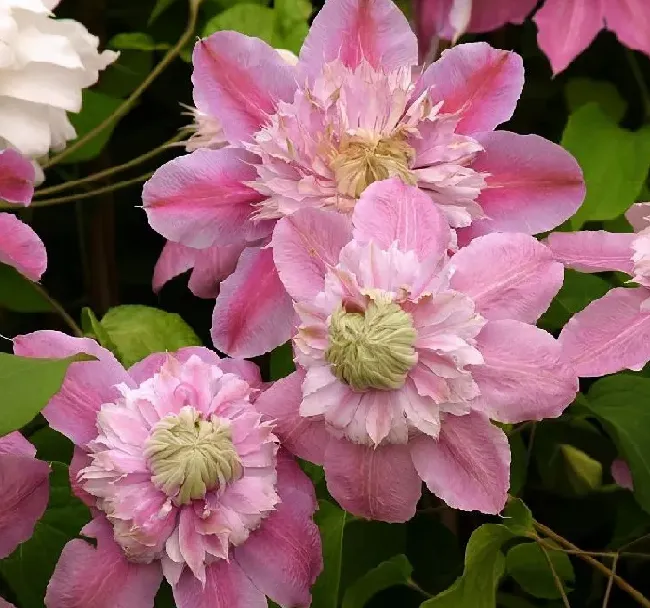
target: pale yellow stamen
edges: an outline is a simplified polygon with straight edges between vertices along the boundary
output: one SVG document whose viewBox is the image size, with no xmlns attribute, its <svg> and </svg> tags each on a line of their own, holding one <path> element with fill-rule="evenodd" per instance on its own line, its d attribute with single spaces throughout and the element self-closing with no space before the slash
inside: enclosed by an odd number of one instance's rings
<svg viewBox="0 0 650 608">
<path fill-rule="evenodd" d="M 241 462 L 233 444 L 229 425 L 222 420 L 214 417 L 205 421 L 194 408 L 188 406 L 181 409 L 179 413 L 166 416 L 157 423 L 145 444 L 145 455 L 148 459 L 153 475 L 152 480 L 154 484 L 169 496 L 173 497 L 176 504 L 188 504 L 193 500 L 205 497 L 206 492 L 220 487 L 241 476 L 242 470 Z"/>
<path fill-rule="evenodd" d="M 356 390 L 361 391 L 370 389 L 393 390 L 402 387 L 409 371 L 417 363 L 417 354 L 414 348 L 416 335 L 411 316 L 402 310 L 399 305 L 384 297 L 371 300 L 364 312 L 347 312 L 341 305 L 332 315 L 329 328 L 329 346 L 324 356 L 331 365 L 333 373 L 341 380 Z"/>
<path fill-rule="evenodd" d="M 379 138 L 368 135 L 357 135 L 345 138 L 341 143 L 337 151 L 333 153 L 330 165 L 334 173 L 338 188 L 340 193 L 357 199 L 368 185 L 376 181 L 384 180 L 393 177 L 400 177 L 405 183 L 416 185 L 416 179 L 408 167 L 414 156 L 414 150 L 406 143 L 405 138 L 401 133 L 388 138 Z"/>
</svg>

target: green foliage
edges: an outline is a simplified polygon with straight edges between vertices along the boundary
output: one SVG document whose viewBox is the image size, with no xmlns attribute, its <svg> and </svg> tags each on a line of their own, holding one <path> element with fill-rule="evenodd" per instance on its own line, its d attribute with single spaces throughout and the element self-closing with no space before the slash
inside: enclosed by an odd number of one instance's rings
<svg viewBox="0 0 650 608">
<path fill-rule="evenodd" d="M 0 383 L 3 393 L 0 403 L 0 437 L 19 429 L 32 420 L 47 404 L 53 395 L 58 392 L 63 382 L 68 367 L 75 362 L 89 359 L 88 355 L 77 355 L 64 359 L 41 359 L 20 357 L 0 352 Z"/>
<path fill-rule="evenodd" d="M 405 555 L 397 555 L 392 558 L 383 562 L 368 572 L 347 589 L 343 598 L 342 608 L 363 608 L 370 599 L 378 592 L 393 586 L 408 583 L 413 568 Z"/>
<path fill-rule="evenodd" d="M 7 558 L 0 562 L 0 573 L 9 583 L 12 590 L 18 598 L 22 608 L 42 608 L 46 587 L 61 552 L 66 543 L 77 536 L 80 530 L 91 518 L 86 506 L 71 493 L 68 477 L 68 467 L 61 463 L 53 462 L 50 478 L 50 496 L 47 510 L 35 527 L 33 536 L 19 547 Z"/>
<path fill-rule="evenodd" d="M 628 105 L 622 97 L 613 83 L 606 81 L 597 81 L 586 78 L 574 78 L 569 81 L 565 89 L 565 93 L 568 105 L 571 112 L 575 112 L 581 107 L 591 103 L 596 103 L 605 114 L 613 121 L 617 123 L 622 119 L 627 109 Z"/>
<path fill-rule="evenodd" d="M 171 45 L 168 43 L 160 43 L 155 41 L 151 35 L 141 32 L 130 32 L 116 35 L 108 44 L 112 48 L 122 50 L 136 50 L 147 51 L 164 50 L 169 49 Z"/>
<path fill-rule="evenodd" d="M 337 608 L 340 587 L 343 543 L 343 538 L 347 517 L 347 513 L 328 501 L 321 500 L 315 518 L 321 533 L 323 552 L 324 569 L 317 581 L 312 592 L 313 597 L 312 608 Z"/>
<path fill-rule="evenodd" d="M 271 380 L 277 380 L 285 377 L 291 374 L 295 369 L 295 365 L 293 359 L 293 352 L 292 343 L 288 342 L 272 351 L 270 359 L 270 374 Z"/>
<path fill-rule="evenodd" d="M 52 307 L 50 303 L 38 289 L 35 284 L 27 279 L 13 268 L 4 264 L 0 263 L 0 308 L 18 312 L 31 313 L 52 312 Z"/>
</svg>

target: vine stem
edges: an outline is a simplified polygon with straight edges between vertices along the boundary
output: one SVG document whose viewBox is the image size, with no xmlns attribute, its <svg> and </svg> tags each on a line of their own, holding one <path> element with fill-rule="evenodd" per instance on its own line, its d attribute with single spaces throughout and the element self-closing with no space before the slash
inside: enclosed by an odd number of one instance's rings
<svg viewBox="0 0 650 608">
<path fill-rule="evenodd" d="M 642 594 L 600 561 L 583 552 L 575 545 L 546 526 L 537 522 L 534 522 L 535 529 L 554 541 L 561 546 L 570 549 L 575 552 L 578 557 L 612 580 L 618 587 L 632 597 L 637 603 L 645 608 L 650 608 L 650 601 Z"/>
<path fill-rule="evenodd" d="M 544 545 L 540 543 L 539 545 L 544 555 L 550 569 L 554 582 L 563 602 L 565 608 L 571 608 L 570 603 L 565 591 L 564 586 L 557 573 L 554 566 L 549 553 L 547 549 Z"/>
<path fill-rule="evenodd" d="M 83 332 L 71 316 L 66 311 L 59 301 L 50 295 L 46 289 L 40 284 L 35 282 L 33 285 L 36 290 L 51 305 L 53 309 L 61 318 L 72 331 L 76 337 L 83 337 Z"/>
<path fill-rule="evenodd" d="M 157 78 L 173 60 L 177 57 L 194 34 L 199 10 L 200 0 L 189 0 L 189 18 L 186 28 L 176 44 L 170 49 L 145 79 L 127 99 L 110 115 L 99 124 L 74 143 L 52 158 L 43 165 L 44 170 L 58 163 L 82 147 L 103 131 L 129 112 L 143 93 Z"/>
</svg>

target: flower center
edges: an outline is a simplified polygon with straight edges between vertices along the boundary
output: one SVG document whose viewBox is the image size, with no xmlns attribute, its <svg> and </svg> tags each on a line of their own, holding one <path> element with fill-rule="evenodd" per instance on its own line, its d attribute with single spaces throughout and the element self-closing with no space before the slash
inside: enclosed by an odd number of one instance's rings
<svg viewBox="0 0 650 608">
<path fill-rule="evenodd" d="M 368 389 L 393 390 L 402 387 L 409 371 L 417 363 L 417 354 L 414 348 L 416 335 L 411 316 L 402 310 L 400 306 L 385 297 L 380 297 L 370 301 L 364 312 L 349 312 L 341 305 L 332 315 L 329 328 L 329 346 L 325 354 L 326 360 L 331 364 L 333 373 L 341 380 L 356 390 L 363 391 Z"/>
<path fill-rule="evenodd" d="M 224 485 L 242 474 L 242 465 L 231 438 L 231 432 L 227 423 L 213 416 L 210 420 L 204 420 L 193 407 L 187 406 L 181 409 L 179 413 L 166 416 L 157 423 L 145 444 L 145 454 L 153 473 L 152 482 L 180 505 L 189 503 L 193 500 L 204 498 L 207 492 Z"/>
<path fill-rule="evenodd" d="M 377 138 L 372 136 L 356 135 L 344 138 L 338 150 L 333 156 L 330 165 L 334 173 L 339 193 L 355 198 L 358 198 L 368 185 L 376 181 L 384 180 L 393 177 L 400 177 L 406 184 L 416 185 L 416 180 L 409 168 L 409 164 L 414 156 L 414 151 L 406 142 L 402 133 L 388 138 Z"/>
</svg>

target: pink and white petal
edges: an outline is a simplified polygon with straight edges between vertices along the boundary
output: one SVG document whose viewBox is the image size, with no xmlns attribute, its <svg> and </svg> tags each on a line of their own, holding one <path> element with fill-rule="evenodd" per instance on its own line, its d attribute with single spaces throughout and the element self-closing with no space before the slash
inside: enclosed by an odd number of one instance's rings
<svg viewBox="0 0 650 608">
<path fill-rule="evenodd" d="M 509 483 L 510 451 L 507 437 L 502 430 L 491 424 L 486 416 L 474 412 L 464 416 L 448 416 L 444 419 L 438 440 L 425 436 L 418 437 L 409 444 L 415 468 L 430 490 L 453 508 L 469 511 L 476 510 L 484 513 L 497 514 L 504 508 L 507 498 Z"/>
<path fill-rule="evenodd" d="M 330 435 L 322 418 L 306 418 L 301 416 L 299 412 L 300 405 L 303 398 L 302 386 L 305 376 L 304 371 L 298 370 L 288 376 L 275 382 L 259 396 L 255 402 L 256 409 L 275 421 L 274 433 L 280 440 L 282 445 L 292 454 L 319 465 L 324 462 L 326 448 L 329 441 Z"/>
<path fill-rule="evenodd" d="M 407 445 L 391 444 L 375 447 L 355 444 L 343 439 L 332 438 L 327 446 L 324 464 L 327 486 L 330 493 L 344 509 L 357 516 L 394 523 L 402 523 L 414 517 L 417 503 L 421 495 L 421 481 L 414 467 Z"/>
<path fill-rule="evenodd" d="M 418 45 L 416 37 L 402 11 L 391 0 L 328 0 L 314 20 L 301 50 L 299 67 L 303 73 L 311 77 L 320 73 L 324 64 L 339 59 L 346 67 L 355 68 L 365 59 L 372 67 L 388 73 L 401 67 L 410 67 L 418 64 Z"/>
<path fill-rule="evenodd" d="M 483 2 L 474 0 L 472 3 L 471 18 L 467 31 L 476 33 L 487 32 L 497 29 L 508 23 L 521 24 L 537 5 L 537 0 L 500 0 L 497 2 Z"/>
<path fill-rule="evenodd" d="M 640 232 L 644 229 L 650 226 L 650 203 L 646 202 L 644 203 L 637 203 L 632 205 L 625 213 L 626 218 L 633 228 L 635 232 Z"/>
<path fill-rule="evenodd" d="M 220 31 L 196 43 L 193 55 L 194 70 L 192 77 L 195 104 L 204 112 L 217 119 L 222 126 L 225 135 L 230 144 L 249 141 L 275 111 L 279 101 L 292 101 L 296 87 L 295 68 L 287 63 L 273 48 L 258 38 L 250 37 L 234 31 Z"/>
<path fill-rule="evenodd" d="M 450 283 L 452 288 L 470 296 L 475 303 L 477 312 L 490 320 L 513 319 L 533 324 L 544 313 L 563 284 L 564 270 L 562 264 L 554 260 L 552 252 L 533 237 L 525 234 L 511 234 L 493 233 L 474 239 L 468 246 L 461 249 L 452 257 L 451 264 L 455 270 Z"/>
<path fill-rule="evenodd" d="M 273 248 L 273 257 L 278 273 L 287 291 L 296 301 L 311 300 L 324 289 L 324 279 L 328 270 L 338 264 L 340 251 L 351 239 L 351 227 L 349 219 L 344 215 L 326 210 L 306 208 L 284 218 L 278 222 L 274 230 L 272 242 Z"/>
<path fill-rule="evenodd" d="M 199 149 L 191 154 L 178 157 L 159 168 L 145 185 L 143 191 L 143 202 L 150 226 L 169 240 L 194 248 L 205 248 L 215 245 L 235 245 L 243 243 L 251 230 L 250 216 L 255 211 L 254 204 L 265 198 L 244 183 L 254 180 L 257 174 L 253 162 L 255 157 L 242 150 L 226 148 L 221 150 Z"/>
<path fill-rule="evenodd" d="M 620 42 L 629 48 L 641 51 L 650 57 L 650 38 L 648 34 L 650 30 L 650 4 L 644 0 L 615 0 L 603 3 L 604 15 L 607 29 L 615 32 Z"/>
<path fill-rule="evenodd" d="M 211 333 L 215 347 L 231 357 L 248 358 L 260 355 L 273 349 L 290 339 L 294 324 L 295 315 L 291 298 L 283 286 L 273 261 L 273 250 L 269 248 L 248 248 L 243 253 L 234 273 L 222 282 L 219 296 L 216 300 Z"/>
<path fill-rule="evenodd" d="M 35 524 L 43 514 L 47 506 L 49 497 L 49 487 L 48 480 L 50 469 L 47 463 L 29 456 L 10 454 L 0 454 L 0 559 L 7 557 L 21 543 L 26 541 L 32 536 Z"/>
<path fill-rule="evenodd" d="M 135 387 L 133 381 L 111 352 L 98 345 L 96 341 L 86 338 L 74 338 L 56 331 L 43 330 L 14 338 L 14 353 L 19 356 L 38 358 L 64 358 L 83 353 L 96 357 L 95 361 L 81 361 L 72 363 L 69 367 L 61 389 L 50 401 L 42 412 L 52 428 L 62 433 L 79 446 L 83 446 L 97 436 L 96 419 L 102 404 L 114 402 L 120 395 L 115 385 L 124 384 L 130 387 Z"/>
<path fill-rule="evenodd" d="M 7 454 L 10 454 L 18 456 L 24 456 L 34 458 L 36 455 L 36 449 L 19 431 L 14 431 L 4 436 L 0 437 L 0 456 Z"/>
<path fill-rule="evenodd" d="M 32 228 L 10 213 L 0 213 L 0 262 L 13 267 L 30 280 L 39 281 L 47 266 L 47 254 L 44 244 Z"/>
<path fill-rule="evenodd" d="M 488 323 L 477 337 L 477 347 L 484 358 L 484 364 L 471 367 L 472 375 L 480 390 L 480 395 L 472 404 L 472 408 L 485 414 L 492 419 L 507 423 L 512 423 L 558 417 L 575 398 L 578 390 L 578 378 L 571 366 L 564 359 L 559 342 L 548 333 L 531 325 L 514 320 L 502 320 Z"/>
<path fill-rule="evenodd" d="M 573 366 L 579 377 L 597 377 L 627 369 L 638 371 L 650 360 L 650 312 L 641 311 L 641 305 L 650 295 L 650 291 L 644 288 L 629 289 L 625 288 L 616 288 L 611 290 L 603 297 L 590 303 L 587 307 L 572 317 L 562 330 L 559 339 L 565 359 Z"/>
<path fill-rule="evenodd" d="M 620 458 L 616 458 L 612 463 L 611 468 L 611 474 L 616 484 L 631 491 L 634 491 L 634 484 L 630 469 L 626 461 Z"/>
<path fill-rule="evenodd" d="M 483 42 L 458 45 L 443 52 L 439 60 L 432 64 L 424 73 L 418 83 L 414 98 L 429 88 L 432 103 L 443 101 L 442 113 L 459 113 L 460 119 L 456 131 L 463 134 L 471 134 L 490 131 L 500 124 L 510 119 L 514 111 L 522 90 L 524 81 L 524 72 L 522 58 L 513 52 L 496 49 Z"/>
<path fill-rule="evenodd" d="M 523 135 L 502 131 L 477 135 L 477 139 L 484 148 L 484 152 L 478 156 L 472 166 L 475 171 L 489 173 L 486 179 L 487 185 L 477 199 L 487 218 L 474 222 L 471 227 L 464 229 L 458 239 L 464 241 L 489 232 L 520 232 L 528 234 L 537 234 L 551 230 L 573 215 L 583 202 L 586 190 L 581 169 L 574 157 L 558 145 L 536 135 Z"/>
<path fill-rule="evenodd" d="M 301 502 L 297 505 L 292 504 L 297 491 L 291 486 L 299 474 L 298 482 L 303 488 L 308 480 L 294 462 L 294 469 L 283 468 L 278 470 L 278 489 L 281 499 L 274 512 L 263 520 L 259 529 L 251 533 L 247 541 L 234 549 L 234 559 L 259 590 L 281 606 L 309 607 L 311 603 L 310 589 L 323 568 L 320 534 L 316 525 L 311 518 L 315 505 L 315 497 L 311 491 L 311 513 L 303 510 L 304 496 L 299 497 Z"/>
<path fill-rule="evenodd" d="M 162 580 L 162 573 L 158 563 L 144 564 L 129 562 L 113 539 L 112 527 L 102 516 L 95 519 L 83 528 L 81 534 L 98 540 L 96 548 L 84 540 L 76 539 L 68 542 L 64 548 L 48 586 L 45 601 L 46 608 L 154 608 L 154 599 Z"/>
<path fill-rule="evenodd" d="M 158 293 L 167 282 L 194 267 L 196 256 L 200 250 L 188 247 L 172 241 L 167 241 L 158 259 L 154 268 L 152 283 L 153 292 Z"/>
<path fill-rule="evenodd" d="M 537 13 L 534 18 L 538 28 L 538 45 L 548 57 L 554 74 L 561 72 L 583 51 L 589 46 L 599 32 L 604 26 L 604 6 L 611 0 L 546 0 L 543 6 Z"/>
<path fill-rule="evenodd" d="M 253 583 L 234 560 L 227 561 L 222 559 L 214 562 L 206 567 L 206 582 L 204 586 L 187 567 L 181 575 L 179 580 L 173 589 L 174 600 L 178 608 L 267 608 L 267 601 L 265 596 Z"/>
<path fill-rule="evenodd" d="M 415 251 L 421 261 L 427 259 L 433 262 L 443 258 L 449 247 L 452 234 L 447 221 L 437 206 L 431 204 L 431 199 L 418 188 L 407 185 L 399 178 L 372 183 L 363 193 L 356 204 L 352 218 L 355 240 L 364 243 L 373 241 L 386 251 L 395 240 L 402 251 Z"/>
<path fill-rule="evenodd" d="M 571 233 L 557 232 L 549 235 L 546 242 L 556 259 L 566 266 L 581 272 L 589 273 L 607 271 L 618 271 L 633 274 L 633 257 L 632 241 L 638 236 L 633 233 L 612 233 L 604 231 L 580 231 Z"/>
<path fill-rule="evenodd" d="M 5 149 L 0 151 L 0 198 L 8 202 L 25 206 L 29 205 L 34 193 L 34 185 L 36 178 L 35 169 L 31 161 L 24 157 L 18 152 L 12 149 Z"/>
<path fill-rule="evenodd" d="M 242 243 L 234 245 L 216 246 L 198 250 L 195 260 L 194 268 L 187 285 L 194 295 L 201 298 L 212 299 L 218 296 L 221 281 L 231 275 L 234 271 L 245 245 Z"/>
</svg>

